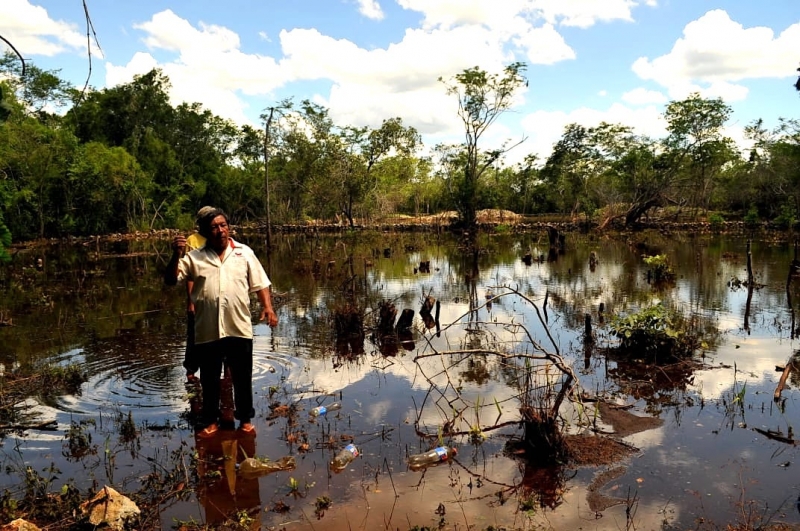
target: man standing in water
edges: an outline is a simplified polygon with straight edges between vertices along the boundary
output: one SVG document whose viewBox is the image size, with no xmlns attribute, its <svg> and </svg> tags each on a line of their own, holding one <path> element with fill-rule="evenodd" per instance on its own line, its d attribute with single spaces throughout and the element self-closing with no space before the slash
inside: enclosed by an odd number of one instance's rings
<svg viewBox="0 0 800 531">
<path fill-rule="evenodd" d="M 254 416 L 252 382 L 253 354 L 253 331 L 250 312 L 250 293 L 256 293 L 262 309 L 258 321 L 266 319 L 270 326 L 277 326 L 277 317 L 271 304 L 270 281 L 252 249 L 232 239 L 229 234 L 228 216 L 221 210 L 215 209 L 201 218 L 198 223 L 199 233 L 206 238 L 206 245 L 182 256 L 186 247 L 186 238 L 179 234 L 172 242 L 173 253 L 164 276 L 167 285 L 188 281 L 193 282 L 191 298 L 195 308 L 195 353 L 199 362 L 203 401 L 202 417 L 205 427 L 197 436 L 204 438 L 213 437 L 218 430 L 220 415 L 220 378 L 223 362 L 230 368 L 234 393 L 234 417 L 240 421 L 239 429 L 246 434 L 256 434 L 251 420 Z"/>
</svg>

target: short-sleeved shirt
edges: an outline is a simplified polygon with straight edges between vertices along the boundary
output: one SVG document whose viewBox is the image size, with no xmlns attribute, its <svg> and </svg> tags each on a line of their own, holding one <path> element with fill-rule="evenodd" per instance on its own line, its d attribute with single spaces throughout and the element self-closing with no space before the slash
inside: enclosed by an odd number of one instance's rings
<svg viewBox="0 0 800 531">
<path fill-rule="evenodd" d="M 205 246 L 187 253 L 178 263 L 178 282 L 194 281 L 191 298 L 195 308 L 195 343 L 199 344 L 213 341 L 226 337 L 253 338 L 253 330 L 250 311 L 250 294 L 269 287 L 271 283 L 263 267 L 250 247 L 235 241 L 231 238 L 229 249 L 225 252 L 223 261 L 211 247 Z"/>
</svg>

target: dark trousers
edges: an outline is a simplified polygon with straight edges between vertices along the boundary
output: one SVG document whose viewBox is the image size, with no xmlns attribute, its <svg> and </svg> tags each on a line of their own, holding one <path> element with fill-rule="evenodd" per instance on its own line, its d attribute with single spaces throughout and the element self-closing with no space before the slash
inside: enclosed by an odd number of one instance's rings
<svg viewBox="0 0 800 531">
<path fill-rule="evenodd" d="M 252 374 L 253 366 L 253 339 L 234 337 L 227 337 L 216 341 L 195 345 L 194 351 L 200 364 L 200 379 L 203 397 L 202 420 L 207 425 L 218 422 L 220 417 L 220 379 L 224 362 L 230 371 L 234 395 L 234 417 L 243 423 L 249 422 L 255 415 L 253 404 Z"/>
<path fill-rule="evenodd" d="M 186 346 L 183 364 L 183 366 L 186 370 L 187 374 L 193 374 L 197 372 L 199 368 L 199 361 L 195 352 L 195 316 L 194 312 L 187 312 L 187 333 Z"/>
</svg>

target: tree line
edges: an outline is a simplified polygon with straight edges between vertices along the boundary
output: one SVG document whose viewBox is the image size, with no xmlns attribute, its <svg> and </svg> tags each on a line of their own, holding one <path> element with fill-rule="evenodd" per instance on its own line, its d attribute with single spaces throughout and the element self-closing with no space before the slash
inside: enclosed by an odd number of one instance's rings
<svg viewBox="0 0 800 531">
<path fill-rule="evenodd" d="M 111 88 L 82 91 L 61 79 L 57 71 L 45 71 L 29 63 L 23 72 L 17 57 L 7 52 L 0 60 L 0 247 L 7 248 L 12 234 L 15 239 L 103 234 L 170 227 L 188 228 L 199 205 L 213 204 L 225 209 L 237 223 L 264 219 L 269 211 L 271 223 L 293 223 L 311 219 L 338 219 L 349 224 L 390 215 L 422 215 L 455 209 L 464 225 L 472 225 L 479 208 L 502 208 L 521 214 L 561 213 L 606 225 L 612 223 L 634 224 L 651 209 L 670 205 L 701 217 L 711 211 L 738 215 L 748 213 L 793 224 L 800 209 L 800 120 L 782 119 L 778 127 L 769 130 L 758 120 L 745 129 L 754 146 L 746 155 L 723 133 L 732 111 L 723 100 L 694 95 L 668 104 L 663 112 L 668 131 L 664 138 L 649 138 L 622 124 L 568 125 L 545 161 L 531 153 L 512 166 L 502 162 L 508 149 L 524 150 L 525 145 L 484 148 L 481 135 L 511 106 L 513 95 L 527 82 L 524 63 L 514 63 L 495 76 L 475 67 L 443 81 L 443 90 L 458 100 L 458 112 L 466 132 L 464 143 L 423 147 L 420 134 L 400 117 L 388 117 L 376 128 L 334 123 L 327 108 L 307 100 L 285 100 L 265 110 L 261 118 L 266 127 L 240 126 L 217 116 L 198 104 L 169 104 L 169 79 L 158 69 Z"/>
</svg>

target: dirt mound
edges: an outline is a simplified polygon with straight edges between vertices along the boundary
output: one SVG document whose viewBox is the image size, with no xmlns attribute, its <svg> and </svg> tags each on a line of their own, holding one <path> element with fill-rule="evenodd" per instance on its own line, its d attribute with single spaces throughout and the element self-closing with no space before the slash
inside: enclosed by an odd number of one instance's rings
<svg viewBox="0 0 800 531">
<path fill-rule="evenodd" d="M 516 223 L 523 217 L 509 210 L 495 209 L 485 209 L 477 212 L 476 217 L 478 223 Z M 416 217 L 416 221 L 423 223 L 445 224 L 453 222 L 458 219 L 458 215 L 456 211 L 447 211 L 433 215 Z"/>
<path fill-rule="evenodd" d="M 493 209 L 486 209 L 477 212 L 476 216 L 479 223 L 514 223 L 520 220 L 522 216 L 509 210 Z"/>
</svg>

